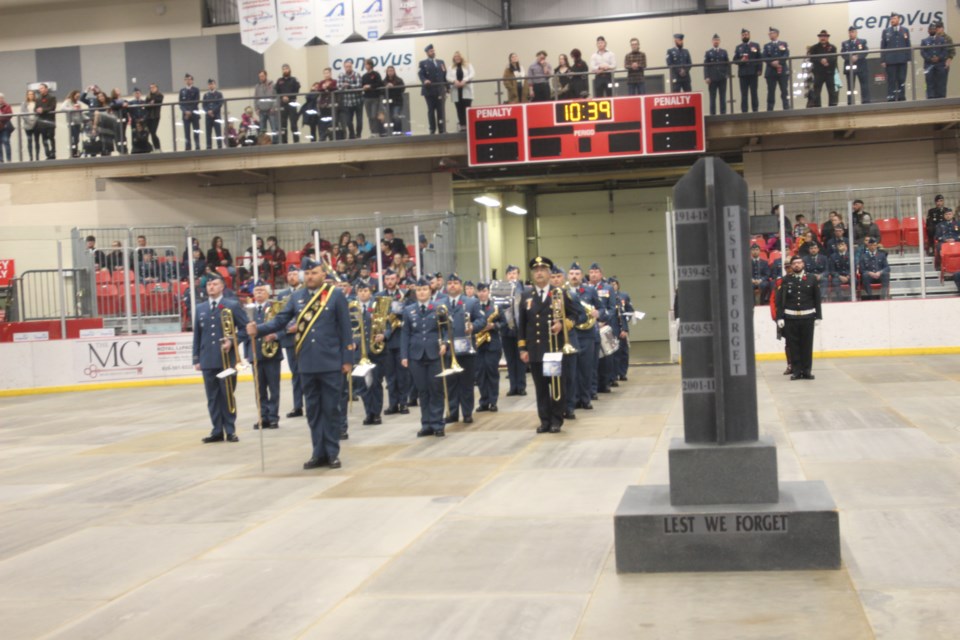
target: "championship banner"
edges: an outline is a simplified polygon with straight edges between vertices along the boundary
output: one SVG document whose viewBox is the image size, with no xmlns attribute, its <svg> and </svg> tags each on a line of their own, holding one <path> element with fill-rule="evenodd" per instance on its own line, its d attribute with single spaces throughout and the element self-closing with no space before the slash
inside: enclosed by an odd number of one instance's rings
<svg viewBox="0 0 960 640">
<path fill-rule="evenodd" d="M 336 45 L 345 41 L 354 32 L 353 13 L 353 0 L 317 0 L 317 34 L 327 45 Z"/>
<path fill-rule="evenodd" d="M 370 41 L 377 41 L 386 33 L 390 26 L 390 0 L 358 0 L 359 3 L 354 15 L 354 31 L 363 38 Z"/>
<path fill-rule="evenodd" d="M 262 55 L 278 38 L 278 27 L 276 9 L 274 0 L 238 0 L 238 13 L 242 44 Z"/>
<path fill-rule="evenodd" d="M 292 47 L 301 48 L 317 36 L 316 4 L 315 0 L 277 0 L 277 12 L 279 16 L 279 33 L 282 40 Z"/>
<path fill-rule="evenodd" d="M 394 0 L 392 8 L 392 31 L 394 34 L 413 33 L 424 31 L 425 27 L 423 5 L 423 0 Z"/>
</svg>

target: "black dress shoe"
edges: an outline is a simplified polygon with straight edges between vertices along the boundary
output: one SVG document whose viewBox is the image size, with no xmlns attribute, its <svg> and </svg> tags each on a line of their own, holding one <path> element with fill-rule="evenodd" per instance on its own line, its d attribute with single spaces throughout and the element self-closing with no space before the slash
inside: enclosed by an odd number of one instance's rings
<svg viewBox="0 0 960 640">
<path fill-rule="evenodd" d="M 436 429 L 433 433 L 434 436 L 439 437 L 445 437 L 445 431 L 442 427 L 441 429 Z"/>
<path fill-rule="evenodd" d="M 378 425 L 382 424 L 382 420 L 380 416 L 379 415 L 375 415 L 373 416 L 372 417 L 372 424 L 377 425 Z"/>
<path fill-rule="evenodd" d="M 799 372 L 791 374 L 790 379 L 791 380 L 798 380 L 803 378 L 803 374 Z"/>
<path fill-rule="evenodd" d="M 344 430 L 343 429 L 340 433 L 339 439 L 341 440 L 345 440 L 349 439 L 348 431 Z"/>
<path fill-rule="evenodd" d="M 549 428 L 549 432 L 552 433 L 559 433 L 561 430 L 561 425 L 554 425 Z"/>
<path fill-rule="evenodd" d="M 601 393 L 608 394 L 612 392 L 611 389 L 607 388 L 605 389 L 598 389 L 598 393 Z"/>
<path fill-rule="evenodd" d="M 422 437 L 431 436 L 433 435 L 433 431 L 429 429 L 423 428 L 422 428 L 417 432 L 416 437 Z"/>
<path fill-rule="evenodd" d="M 578 400 L 575 404 L 575 409 L 579 409 L 583 408 L 583 403 L 579 401 Z"/>
<path fill-rule="evenodd" d="M 622 375 L 618 377 L 618 380 L 623 381 L 627 381 L 627 376 L 623 375 Z"/>
<path fill-rule="evenodd" d="M 614 381 L 610 383 L 611 388 L 612 387 L 619 387 L 619 383 L 616 381 Z"/>
<path fill-rule="evenodd" d="M 207 436 L 202 439 L 202 443 L 210 443 L 221 442 L 224 440 L 222 436 Z"/>
<path fill-rule="evenodd" d="M 227 441 L 230 442 L 239 442 L 239 439 L 237 435 L 233 434 L 234 435 L 228 435 L 227 437 Z"/>
<path fill-rule="evenodd" d="M 528 393 L 524 390 L 520 390 L 519 392 L 518 390 L 518 395 L 522 396 L 526 396 L 527 394 Z"/>
<path fill-rule="evenodd" d="M 419 405 L 418 401 L 417 399 L 413 399 L 408 403 L 407 407 L 418 407 Z"/>
<path fill-rule="evenodd" d="M 546 433 L 550 431 L 550 429 L 549 425 L 542 425 L 537 428 L 536 433 L 540 434 L 542 433 Z"/>
<path fill-rule="evenodd" d="M 474 420 L 472 416 L 465 416 L 463 420 L 464 424 L 471 424 L 475 421 Z"/>
<path fill-rule="evenodd" d="M 337 458 L 329 463 L 329 468 L 334 469 L 338 469 L 342 467 L 342 465 L 339 459 L 340 458 Z"/>
<path fill-rule="evenodd" d="M 807 371 L 803 374 L 803 378 L 809 380 L 814 380 L 815 376 L 809 371 Z"/>
<path fill-rule="evenodd" d="M 581 408 L 585 410 L 592 410 L 594 409 L 592 405 L 592 403 L 584 403 Z"/>
<path fill-rule="evenodd" d="M 399 413 L 399 410 L 397 406 L 391 406 L 384 411 L 384 415 L 393 415 Z"/>
<path fill-rule="evenodd" d="M 519 395 L 519 392 L 512 390 L 511 390 L 506 393 L 507 398 L 508 397 L 515 396 Z"/>
<path fill-rule="evenodd" d="M 302 409 L 297 409 L 287 413 L 286 416 L 288 418 L 301 417 L 305 414 L 304 413 Z"/>
<path fill-rule="evenodd" d="M 595 393 L 590 395 L 592 400 L 596 400 L 598 399 L 598 395 Z"/>
<path fill-rule="evenodd" d="M 485 404 L 482 404 L 477 407 L 476 412 L 484 412 L 489 411 L 489 406 Z"/>
<path fill-rule="evenodd" d="M 498 410 L 498 409 L 497 405 L 493 404 L 495 405 L 490 405 L 489 410 L 491 412 L 497 412 Z"/>
<path fill-rule="evenodd" d="M 459 416 L 452 415 L 448 416 L 444 419 L 444 424 L 450 424 L 459 422 Z"/>
<path fill-rule="evenodd" d="M 370 415 L 369 415 L 363 420 L 362 424 L 366 426 L 368 426 L 374 424 L 373 420 L 374 416 Z"/>
<path fill-rule="evenodd" d="M 791 375 L 793 371 L 791 366 L 788 365 L 783 373 L 783 375 Z"/>
<path fill-rule="evenodd" d="M 563 413 L 564 419 L 571 420 L 575 420 L 576 416 L 574 412 L 570 411 Z"/>
<path fill-rule="evenodd" d="M 399 408 L 399 413 L 405 415 L 411 413 L 406 405 L 400 405 Z"/>
<path fill-rule="evenodd" d="M 273 422 L 265 426 L 265 428 L 270 429 L 277 429 L 279 428 L 279 424 L 275 422 Z"/>
<path fill-rule="evenodd" d="M 306 470 L 317 468 L 326 464 L 326 460 L 318 458 L 312 458 L 303 464 L 303 468 Z"/>
</svg>

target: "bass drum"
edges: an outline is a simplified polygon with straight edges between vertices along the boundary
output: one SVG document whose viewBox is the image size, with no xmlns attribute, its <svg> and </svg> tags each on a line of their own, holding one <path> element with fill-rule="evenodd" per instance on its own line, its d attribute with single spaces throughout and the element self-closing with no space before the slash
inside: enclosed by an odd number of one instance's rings
<svg viewBox="0 0 960 640">
<path fill-rule="evenodd" d="M 620 344 L 618 336 L 615 335 L 613 329 L 609 324 L 600 328 L 600 338 L 601 358 L 609 356 L 615 353 L 619 348 Z"/>
</svg>

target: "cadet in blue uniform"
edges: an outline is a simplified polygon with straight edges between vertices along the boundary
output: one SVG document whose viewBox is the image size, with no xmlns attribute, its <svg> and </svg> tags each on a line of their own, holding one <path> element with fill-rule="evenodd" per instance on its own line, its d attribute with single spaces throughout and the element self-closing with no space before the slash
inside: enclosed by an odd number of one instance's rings
<svg viewBox="0 0 960 640">
<path fill-rule="evenodd" d="M 591 328 L 580 328 L 584 324 L 578 324 L 575 328 L 579 349 L 576 374 L 577 392 L 574 405 L 575 409 L 593 410 L 592 398 L 598 366 L 597 353 L 599 346 L 599 328 L 595 321 L 605 321 L 606 311 L 597 294 L 596 290 L 592 285 L 583 283 L 583 273 L 579 263 L 573 262 L 568 270 L 568 279 L 580 307 L 595 320 Z M 589 305 L 591 309 L 587 310 L 584 304 Z"/>
<path fill-rule="evenodd" d="M 260 400 L 260 412 L 259 421 L 254 425 L 254 429 L 265 428 L 278 429 L 281 364 L 284 355 L 278 343 L 276 353 L 271 357 L 264 356 L 264 348 L 266 344 L 278 342 L 278 337 L 284 333 L 285 326 L 278 333 L 262 334 L 245 344 L 246 360 L 252 364 L 254 360 L 252 350 L 257 348 L 257 378 Z M 270 286 L 260 284 L 254 288 L 254 300 L 251 321 L 258 324 L 264 324 L 266 311 L 270 306 Z"/>
<path fill-rule="evenodd" d="M 771 287 L 771 276 L 769 264 L 766 259 L 761 256 L 761 251 L 760 246 L 756 244 L 751 244 L 751 257 L 752 281 L 753 289 L 759 292 L 759 304 L 768 304 Z"/>
<path fill-rule="evenodd" d="M 441 356 L 446 353 L 446 344 L 443 343 L 436 317 L 437 305 L 430 302 L 431 292 L 429 281 L 421 277 L 416 284 L 416 303 L 405 308 L 403 312 L 403 324 L 401 330 L 401 365 L 409 369 L 418 392 L 421 417 L 421 428 L 416 437 L 433 436 L 441 437 L 445 436 L 442 380 L 436 376 L 441 373 Z"/>
<path fill-rule="evenodd" d="M 293 393 L 293 410 L 286 414 L 286 418 L 303 417 L 303 394 L 298 372 L 297 359 L 295 350 L 296 336 L 296 321 L 292 319 L 285 330 L 279 333 L 279 340 L 291 373 L 291 378 Z M 282 301 L 288 298 L 301 288 L 301 275 L 298 265 L 290 265 L 287 275 L 288 288 L 277 293 L 277 300 Z"/>
<path fill-rule="evenodd" d="M 458 422 L 462 411 L 464 423 L 469 424 L 473 422 L 472 416 L 475 404 L 474 390 L 475 376 L 475 350 L 472 345 L 472 334 L 486 325 L 486 319 L 480 311 L 478 300 L 463 295 L 461 278 L 455 273 L 451 273 L 447 279 L 447 288 L 448 298 L 446 302 L 452 329 L 454 352 L 463 372 L 448 377 L 448 415 L 444 423 L 449 424 Z M 452 359 L 449 353 L 445 358 L 445 366 L 450 367 Z"/>
<path fill-rule="evenodd" d="M 820 247 L 815 241 L 809 244 L 809 253 L 804 258 L 806 272 L 816 278 L 822 289 L 824 284 L 824 280 L 829 269 L 829 262 L 826 256 L 820 252 Z"/>
<path fill-rule="evenodd" d="M 877 238 L 873 237 L 867 237 L 865 250 L 860 253 L 858 264 L 858 270 L 860 275 L 864 299 L 873 299 L 872 284 L 881 284 L 881 298 L 888 297 L 890 268 L 887 259 L 887 253 L 879 248 Z"/>
<path fill-rule="evenodd" d="M 907 66 L 911 57 L 909 31 L 901 25 L 901 16 L 894 11 L 890 17 L 890 26 L 883 31 L 881 39 L 881 64 L 885 70 L 887 82 L 887 102 L 905 101 L 905 85 L 907 74 Z"/>
<path fill-rule="evenodd" d="M 236 407 L 234 394 L 236 386 L 236 374 L 220 379 L 216 375 L 228 368 L 235 368 L 239 357 L 235 350 L 233 341 L 224 339 L 222 324 L 225 310 L 232 313 L 238 345 L 246 340 L 245 326 L 248 317 L 237 299 L 224 297 L 224 282 L 221 275 L 215 272 L 207 275 L 206 288 L 208 301 L 197 305 L 193 334 L 193 351 L 192 356 L 195 369 L 202 372 L 212 428 L 210 435 L 201 441 L 208 443 L 223 441 L 237 442 L 239 437 L 235 433 Z"/>
<path fill-rule="evenodd" d="M 612 285 L 604 279 L 601 267 L 597 263 L 593 263 L 590 268 L 590 279 L 595 288 L 602 305 L 606 311 L 606 315 L 601 321 L 601 325 L 609 326 L 615 336 L 619 336 L 621 331 L 615 300 L 615 291 Z M 614 359 L 608 356 L 604 357 L 598 344 L 597 356 L 598 360 L 597 380 L 595 389 L 597 393 L 610 393 L 616 377 Z"/>
<path fill-rule="evenodd" d="M 362 396 L 365 412 L 364 426 L 382 424 L 384 364 L 388 356 L 386 348 L 379 354 L 373 353 L 372 347 L 376 339 L 372 332 L 372 323 L 374 304 L 372 297 L 372 290 L 369 283 L 357 280 L 354 285 L 356 291 L 357 301 L 361 308 L 364 325 L 365 350 L 368 358 L 375 366 L 368 374 L 370 384 L 364 382 Z M 358 358 L 363 351 L 357 343 Z"/>
<path fill-rule="evenodd" d="M 666 63 L 670 70 L 671 83 L 670 92 L 691 92 L 690 69 L 692 65 L 692 60 L 689 51 L 683 47 L 684 34 L 675 32 L 674 36 L 675 46 L 667 51 L 666 59 Z"/>
<path fill-rule="evenodd" d="M 194 86 L 193 76 L 188 73 L 184 77 L 185 85 L 179 92 L 179 105 L 182 116 L 183 131 L 186 140 L 185 147 L 188 151 L 192 149 L 191 140 L 199 151 L 200 147 L 199 127 L 200 121 L 199 112 L 200 104 L 200 93 L 198 88 Z"/>
<path fill-rule="evenodd" d="M 870 92 L 870 82 L 868 66 L 866 60 L 869 48 L 866 40 L 857 37 L 858 31 L 854 26 L 850 26 L 848 30 L 849 38 L 841 44 L 841 51 L 844 64 L 844 70 L 847 81 L 847 105 L 855 104 L 856 85 L 859 81 L 861 104 L 866 104 L 871 101 Z"/>
<path fill-rule="evenodd" d="M 788 43 L 779 40 L 779 29 L 770 26 L 769 31 L 770 42 L 763 47 L 763 57 L 767 64 L 764 75 L 767 85 L 767 111 L 773 111 L 774 109 L 777 88 L 779 86 L 783 110 L 790 110 L 789 97 L 789 90 L 791 77 L 790 64 L 788 59 L 790 55 Z"/>
<path fill-rule="evenodd" d="M 212 132 L 216 134 L 217 148 L 223 148 L 222 125 L 222 109 L 224 102 L 222 93 L 217 88 L 216 80 L 212 79 L 208 80 L 208 91 L 203 95 L 202 102 L 202 108 L 205 114 L 205 133 L 206 149 L 212 149 Z"/>
<path fill-rule="evenodd" d="M 349 313 L 346 298 L 340 290 L 324 281 L 322 264 L 308 260 L 305 276 L 305 287 L 292 294 L 283 310 L 271 321 L 261 326 L 251 322 L 247 327 L 248 334 L 273 333 L 286 327 L 291 320 L 296 319 L 298 330 L 296 347 L 299 373 L 306 402 L 307 417 L 312 439 L 312 456 L 304 465 L 305 470 L 327 464 L 332 468 L 340 468 L 339 399 L 345 376 L 352 372 L 353 345 Z"/>
<path fill-rule="evenodd" d="M 555 289 L 549 282 L 552 260 L 538 256 L 529 262 L 535 287 L 522 295 L 518 317 L 519 346 L 522 362 L 530 364 L 536 392 L 538 415 L 540 423 L 536 433 L 557 433 L 562 429 L 566 404 L 565 395 L 569 373 L 563 362 L 558 393 L 554 394 L 550 377 L 544 375 L 544 355 L 551 352 L 550 343 L 554 339 L 557 353 L 561 351 L 564 345 L 563 326 L 553 309 L 552 293 Z M 562 295 L 567 329 L 572 329 L 578 312 L 569 296 Z"/>
<path fill-rule="evenodd" d="M 777 289 L 777 326 L 783 330 L 791 360 L 791 380 L 804 379 L 813 380 L 812 370 L 812 357 L 814 330 L 822 317 L 820 290 L 817 280 L 804 272 L 804 260 L 799 256 L 794 256 L 791 261 L 791 272 L 783 278 L 781 286 Z"/>
<path fill-rule="evenodd" d="M 847 251 L 847 240 L 840 238 L 836 244 L 836 252 L 831 254 L 828 263 L 828 281 L 827 294 L 828 300 L 835 300 L 839 299 L 842 285 L 850 285 L 850 256 Z"/>
<path fill-rule="evenodd" d="M 928 37 L 921 40 L 921 56 L 924 62 L 924 73 L 926 80 L 926 99 L 946 98 L 946 89 L 947 69 L 946 65 L 947 55 L 947 48 L 944 39 L 937 34 L 937 27 L 935 21 L 928 26 Z"/>
<path fill-rule="evenodd" d="M 506 326 L 506 320 L 503 312 L 490 300 L 489 291 L 489 285 L 481 282 L 476 287 L 481 312 L 487 324 L 480 330 L 490 336 L 488 340 L 476 346 L 477 354 L 477 382 L 479 390 L 479 404 L 477 408 L 478 412 L 490 411 L 494 412 L 498 411 L 499 385 L 500 380 L 499 365 L 502 352 L 501 332 Z M 474 339 L 479 343 L 481 334 L 478 332 Z M 491 319 L 495 311 L 497 315 Z"/>
<path fill-rule="evenodd" d="M 392 329 L 392 322 L 388 321 L 381 338 L 374 339 L 386 341 L 387 345 L 383 353 L 383 374 L 387 381 L 388 407 L 383 415 L 408 414 L 407 401 L 410 391 L 411 380 L 408 369 L 401 366 L 401 331 Z M 398 274 L 390 268 L 384 272 L 384 290 L 377 293 L 377 298 L 385 297 L 391 299 L 390 308 L 391 318 L 402 319 L 405 302 L 405 294 L 398 287 Z"/>
<path fill-rule="evenodd" d="M 726 105 L 727 85 L 730 74 L 730 61 L 728 53 L 725 49 L 720 48 L 720 38 L 718 34 L 714 34 L 712 40 L 712 47 L 705 52 L 704 61 L 704 78 L 708 85 L 710 100 L 710 115 L 716 115 L 717 98 L 719 95 L 720 107 L 720 114 L 726 114 Z"/>
<path fill-rule="evenodd" d="M 427 107 L 430 134 L 445 133 L 445 124 L 444 107 L 446 91 L 446 68 L 443 61 L 436 58 L 434 48 L 431 43 L 425 49 L 427 58 L 419 62 L 418 77 L 422 85 L 421 94 L 425 99 Z"/>
<path fill-rule="evenodd" d="M 509 320 L 501 335 L 507 370 L 508 384 L 508 390 L 505 396 L 526 396 L 526 365 L 520 360 L 516 327 L 516 318 L 514 317 L 512 327 Z M 521 295 L 525 289 L 519 278 L 519 268 L 514 265 L 508 265 L 505 272 L 505 279 L 510 282 L 515 282 Z M 501 313 L 506 314 L 508 309 L 501 309 Z M 516 316 L 517 310 L 513 309 L 512 313 Z"/>
<path fill-rule="evenodd" d="M 339 420 L 340 440 L 345 440 L 349 438 L 348 429 L 349 410 L 352 392 L 354 400 L 358 400 L 358 386 L 362 387 L 363 381 L 354 379 L 352 372 L 345 375 L 343 384 L 341 388 L 338 414 Z M 343 280 L 335 272 L 327 273 L 326 281 L 336 286 L 345 296 L 349 310 L 349 304 L 353 299 L 351 284 L 347 281 Z M 356 365 L 357 359 L 357 341 L 351 340 L 351 346 L 353 353 L 350 361 L 352 365 Z"/>
<path fill-rule="evenodd" d="M 741 96 L 741 111 L 745 114 L 748 110 L 748 93 L 753 113 L 759 111 L 758 87 L 758 80 L 762 71 L 761 50 L 759 44 L 750 40 L 750 31 L 744 28 L 741 32 L 741 44 L 736 47 L 734 54 L 734 60 L 738 67 L 738 73 Z"/>
</svg>

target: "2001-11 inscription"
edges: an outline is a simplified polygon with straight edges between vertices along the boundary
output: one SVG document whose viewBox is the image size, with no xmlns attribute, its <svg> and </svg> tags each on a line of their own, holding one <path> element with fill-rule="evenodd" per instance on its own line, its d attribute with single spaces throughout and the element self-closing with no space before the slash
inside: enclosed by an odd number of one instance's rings
<svg viewBox="0 0 960 640">
<path fill-rule="evenodd" d="M 663 521 L 663 533 L 668 534 L 763 533 L 786 533 L 788 529 L 788 514 L 731 514 L 699 515 L 684 516 L 664 516 Z"/>
</svg>

